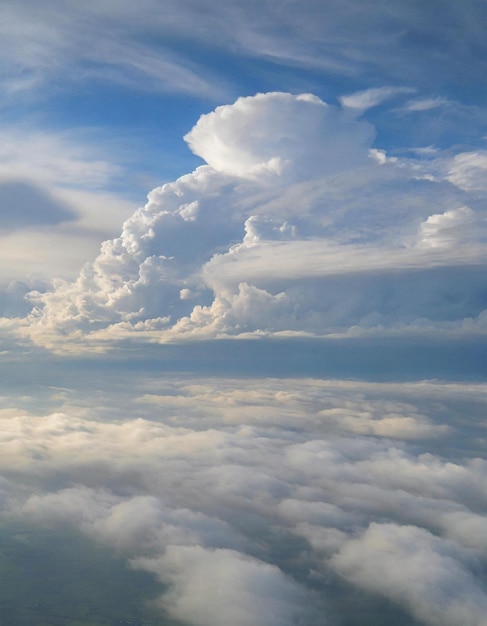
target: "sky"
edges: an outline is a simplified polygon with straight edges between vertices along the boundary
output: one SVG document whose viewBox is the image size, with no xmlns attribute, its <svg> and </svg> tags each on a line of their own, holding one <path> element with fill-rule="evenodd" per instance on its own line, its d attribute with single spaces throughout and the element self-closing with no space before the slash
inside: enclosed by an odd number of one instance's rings
<svg viewBox="0 0 487 626">
<path fill-rule="evenodd" d="M 486 354 L 487 350 L 487 7 L 483 1 L 349 0 L 223 0 L 57 1 L 3 0 L 0 6 L 0 432 L 0 620 L 20 626 L 123 624 L 182 626 L 487 626 Z"/>
</svg>

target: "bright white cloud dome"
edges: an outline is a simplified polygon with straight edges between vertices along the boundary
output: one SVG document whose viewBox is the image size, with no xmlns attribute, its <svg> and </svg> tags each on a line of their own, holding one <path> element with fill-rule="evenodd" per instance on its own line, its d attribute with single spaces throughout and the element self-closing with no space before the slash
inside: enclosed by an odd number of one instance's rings
<svg viewBox="0 0 487 626">
<path fill-rule="evenodd" d="M 246 178 L 266 174 L 285 174 L 294 178 L 305 179 L 320 175 L 332 174 L 352 168 L 364 162 L 375 133 L 371 125 L 363 121 L 357 121 L 337 107 L 326 104 L 316 96 L 309 94 L 294 95 L 287 93 L 274 92 L 239 98 L 234 104 L 217 107 L 213 112 L 202 116 L 185 138 L 193 152 L 202 158 L 217 171 Z"/>
</svg>

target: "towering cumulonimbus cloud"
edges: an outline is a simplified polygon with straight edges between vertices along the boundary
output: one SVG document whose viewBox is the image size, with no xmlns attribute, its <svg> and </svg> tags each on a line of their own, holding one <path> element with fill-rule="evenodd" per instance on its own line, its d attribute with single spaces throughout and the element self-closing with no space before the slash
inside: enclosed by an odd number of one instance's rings
<svg viewBox="0 0 487 626">
<path fill-rule="evenodd" d="M 203 116 L 185 138 L 192 150 L 208 162 L 191 173 L 150 192 L 147 204 L 124 223 L 120 237 L 103 243 L 99 256 L 83 268 L 75 282 L 55 282 L 51 291 L 29 294 L 34 307 L 21 330 L 36 342 L 58 350 L 76 344 L 99 349 L 121 339 L 136 338 L 162 342 L 183 339 L 278 334 L 331 335 L 377 333 L 482 331 L 487 303 L 473 293 L 485 293 L 487 278 L 478 268 L 487 259 L 485 218 L 478 203 L 472 207 L 459 155 L 449 164 L 436 167 L 409 160 L 392 158 L 372 147 L 375 131 L 369 123 L 310 94 L 269 93 L 243 98 Z M 452 270 L 459 279 L 451 282 Z"/>
</svg>

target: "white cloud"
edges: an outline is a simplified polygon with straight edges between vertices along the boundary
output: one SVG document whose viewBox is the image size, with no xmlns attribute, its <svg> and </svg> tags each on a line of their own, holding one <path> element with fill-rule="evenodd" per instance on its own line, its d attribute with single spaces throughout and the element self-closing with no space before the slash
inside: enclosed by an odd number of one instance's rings
<svg viewBox="0 0 487 626">
<path fill-rule="evenodd" d="M 404 105 L 401 110 L 412 111 L 414 112 L 419 111 L 427 111 L 444 106 L 449 104 L 449 101 L 443 98 L 437 97 L 439 98 L 423 98 L 417 99 L 410 101 Z"/>
<path fill-rule="evenodd" d="M 43 131 L 19 125 L 0 128 L 0 179 L 25 179 L 45 186 L 55 184 L 60 187 L 73 186 L 77 188 L 84 186 L 89 189 L 96 189 L 105 186 L 108 180 L 121 173 L 121 167 L 101 157 L 101 150 L 87 140 L 93 131 L 84 130 L 84 142 L 77 133 Z"/>
<path fill-rule="evenodd" d="M 286 578 L 278 568 L 231 550 L 210 550 L 197 546 L 169 546 L 164 555 L 158 559 L 140 558 L 131 561 L 134 567 L 154 572 L 162 582 L 169 585 L 169 591 L 162 597 L 161 604 L 173 617 L 198 626 L 223 626 L 231 623 L 237 626 L 284 626 L 295 624 L 299 614 L 303 613 L 304 593 L 292 580 Z"/>
<path fill-rule="evenodd" d="M 283 93 L 269 93 L 239 99 L 232 105 L 219 107 L 212 113 L 202 116 L 194 128 L 185 138 L 192 150 L 216 170 L 232 175 L 247 177 L 271 174 L 299 179 L 331 174 L 353 168 L 365 162 L 368 148 L 374 136 L 374 129 L 367 123 L 348 119 L 337 109 L 324 103 L 318 98 L 310 94 L 294 95 Z"/>
<path fill-rule="evenodd" d="M 37 530 L 53 529 L 59 534 L 72 527 L 141 570 L 153 573 L 162 584 L 158 605 L 176 618 L 198 626 L 227 622 L 232 611 L 237 624 L 320 624 L 334 588 L 330 565 L 353 585 L 385 596 L 428 624 L 459 624 L 479 625 L 485 601 L 485 577 L 477 559 L 485 558 L 486 462 L 478 454 L 481 444 L 485 385 L 444 384 L 437 382 L 395 384 L 297 379 L 158 377 L 151 380 L 135 373 L 117 394 L 99 387 L 93 395 L 80 383 L 78 391 L 58 390 L 50 403 L 64 410 L 56 413 L 29 415 L 0 398 L 2 456 L 0 460 L 2 504 L 0 524 L 4 532 L 33 523 Z M 354 612 L 352 586 L 334 608 L 337 615 L 349 615 L 351 623 L 360 623 L 362 615 Z"/>
<path fill-rule="evenodd" d="M 477 151 L 475 152 L 466 152 L 456 155 L 450 165 L 450 169 L 447 175 L 448 180 L 462 189 L 473 192 L 483 192 L 487 191 L 487 152 L 483 151 Z"/>
<path fill-rule="evenodd" d="M 340 102 L 343 107 L 354 110 L 358 113 L 362 113 L 368 109 L 379 105 L 383 102 L 402 94 L 410 93 L 415 90 L 413 88 L 386 86 L 387 87 L 373 88 L 361 91 L 345 96 L 340 97 Z"/>
<path fill-rule="evenodd" d="M 147 44 L 145 35 L 157 25 L 157 31 L 163 36 L 175 31 L 172 19 L 166 19 L 172 10 L 168 7 L 155 22 L 148 21 L 142 9 L 134 13 L 126 10 L 122 3 L 105 7 L 101 10 L 88 4 L 78 7 L 65 3 L 46 3 L 42 14 L 36 14 L 34 6 L 27 0 L 20 3 L 5 2 L 1 7 L 2 42 L 0 54 L 4 59 L 4 74 L 7 96 L 14 99 L 33 88 L 55 90 L 61 79 L 75 83 L 103 80 L 107 82 L 148 91 L 189 93 L 203 97 L 223 96 L 223 90 L 215 86 L 211 73 L 199 63 L 191 62 L 187 55 L 183 58 L 164 46 Z M 175 10 L 181 31 L 185 18 L 191 18 L 187 11 Z M 160 14 L 159 7 L 149 1 L 145 12 Z"/>
<path fill-rule="evenodd" d="M 473 210 L 468 207 L 462 207 L 440 214 L 436 214 L 429 216 L 427 220 L 421 224 L 421 238 L 420 245 L 435 247 L 450 246 L 457 246 L 462 240 L 467 242 L 473 240 L 480 235 L 482 230 L 486 231 L 486 223 L 478 219 Z"/>
<path fill-rule="evenodd" d="M 105 349 L 125 338 L 163 342 L 184 339 L 272 335 L 280 333 L 322 336 L 368 333 L 391 334 L 424 332 L 483 333 L 481 320 L 486 303 L 470 294 L 483 292 L 486 278 L 475 269 L 486 261 L 484 215 L 475 198 L 451 182 L 452 161 L 438 158 L 433 164 L 404 159 L 368 159 L 373 129 L 313 96 L 270 93 L 240 99 L 203 116 L 186 138 L 193 149 L 210 163 L 149 193 L 148 202 L 127 219 L 118 238 L 105 241 L 97 258 L 84 266 L 75 282 L 57 282 L 53 289 L 30 294 L 30 301 L 36 306 L 31 315 L 21 323 L 20 334 L 55 350 Z M 449 280 L 452 266 L 462 280 Z"/>
<path fill-rule="evenodd" d="M 30 0 L 17 1 L 5 0 L 1 8 L 3 71 L 9 94 L 22 93 L 39 86 L 56 87 L 70 78 L 74 81 L 101 80 L 144 89 L 222 96 L 222 84 L 235 82 L 234 64 L 229 63 L 228 68 L 220 67 L 216 78 L 209 73 L 206 52 L 211 51 L 274 62 L 276 71 L 283 65 L 311 68 L 319 72 L 318 85 L 324 73 L 359 77 L 363 85 L 371 74 L 376 79 L 388 82 L 400 79 L 408 84 L 439 85 L 450 79 L 455 86 L 467 78 L 479 82 L 485 71 L 482 3 L 471 0 L 459 10 L 453 3 L 443 6 L 439 22 L 436 10 L 426 4 L 404 7 L 401 2 L 379 2 L 367 7 L 354 0 L 351 4 L 331 1 L 324 6 L 312 0 L 288 2 L 285 11 L 268 0 L 261 2 L 258 8 L 233 0 L 220 3 L 210 0 L 202 0 L 196 10 L 193 2 L 168 0 L 162 10 L 157 0 L 144 0 L 135 10 L 126 2 L 83 3 L 83 5 L 45 0 L 41 15 Z M 433 40 L 450 54 L 426 56 L 423 42 Z"/>
<path fill-rule="evenodd" d="M 487 594 L 476 582 L 468 567 L 468 558 L 458 552 L 454 545 L 417 527 L 373 523 L 361 538 L 349 540 L 332 559 L 332 565 L 348 580 L 370 591 L 382 594 L 405 605 L 414 616 L 428 624 L 439 626 L 456 626 L 460 623 L 469 626 L 484 626 L 487 622 Z"/>
<path fill-rule="evenodd" d="M 110 162 L 104 150 L 94 145 L 92 132 L 85 131 L 83 139 L 76 133 L 45 131 L 12 125 L 0 129 L 0 200 L 4 209 L 0 217 L 0 289 L 14 280 L 22 280 L 35 288 L 41 282 L 46 286 L 53 276 L 73 280 L 83 264 L 95 256 L 102 241 L 119 231 L 121 221 L 133 212 L 133 204 L 116 193 L 105 191 L 122 173 L 122 167 Z"/>
</svg>

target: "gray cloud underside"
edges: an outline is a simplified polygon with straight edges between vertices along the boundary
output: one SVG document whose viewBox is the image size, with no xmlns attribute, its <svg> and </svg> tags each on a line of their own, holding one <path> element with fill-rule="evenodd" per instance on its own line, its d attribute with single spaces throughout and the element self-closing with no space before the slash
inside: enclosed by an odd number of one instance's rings
<svg viewBox="0 0 487 626">
<path fill-rule="evenodd" d="M 486 462 L 475 453 L 486 437 L 482 424 L 486 385 L 425 383 L 385 384 L 307 379 L 140 379 L 135 376 L 132 386 L 121 387 L 118 399 L 109 388 L 90 399 L 85 393 L 53 388 L 50 403 L 57 411 L 33 414 L 12 407 L 7 396 L 2 400 L 2 528 L 35 523 L 37 528 L 73 528 L 123 557 L 134 568 L 149 572 L 161 583 L 160 609 L 189 625 L 204 626 L 229 623 L 230 615 L 238 626 L 339 623 L 363 624 L 363 615 L 353 599 L 366 596 L 371 616 L 379 624 L 384 607 L 375 595 L 389 599 L 392 621 L 404 611 L 426 626 L 484 626 L 487 595 L 485 572 L 487 520 Z"/>
<path fill-rule="evenodd" d="M 13 230 L 43 225 L 48 226 L 76 219 L 76 214 L 51 197 L 48 193 L 34 185 L 24 181 L 0 182 L 0 216 L 2 229 Z"/>
</svg>

